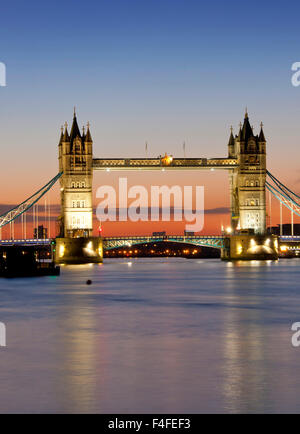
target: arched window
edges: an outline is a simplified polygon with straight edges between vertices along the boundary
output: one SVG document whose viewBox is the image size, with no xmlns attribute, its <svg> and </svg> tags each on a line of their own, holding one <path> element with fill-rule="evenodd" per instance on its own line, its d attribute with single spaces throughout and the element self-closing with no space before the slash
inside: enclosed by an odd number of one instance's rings
<svg viewBox="0 0 300 434">
<path fill-rule="evenodd" d="M 72 182 L 71 184 L 71 188 L 75 188 L 75 182 Z"/>
</svg>

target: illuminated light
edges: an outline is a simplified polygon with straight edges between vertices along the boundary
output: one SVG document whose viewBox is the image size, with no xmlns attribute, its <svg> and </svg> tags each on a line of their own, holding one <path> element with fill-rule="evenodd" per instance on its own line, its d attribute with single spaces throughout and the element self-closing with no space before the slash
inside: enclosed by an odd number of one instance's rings
<svg viewBox="0 0 300 434">
<path fill-rule="evenodd" d="M 237 254 L 240 255 L 242 253 L 243 249 L 242 245 L 240 244 L 238 244 L 237 247 Z"/>
<path fill-rule="evenodd" d="M 271 246 L 270 245 L 271 240 L 269 239 L 265 240 L 265 243 L 263 243 L 267 246 Z"/>
<path fill-rule="evenodd" d="M 288 246 L 280 246 L 280 251 L 282 252 L 286 252 L 288 250 Z"/>
<path fill-rule="evenodd" d="M 253 239 L 251 239 L 250 243 L 251 247 L 255 247 L 256 245 L 256 241 Z"/>
<path fill-rule="evenodd" d="M 278 249 L 278 240 L 276 239 L 274 243 L 275 248 Z"/>
<path fill-rule="evenodd" d="M 64 255 L 65 251 L 65 247 L 64 245 L 60 245 L 59 250 L 59 256 L 61 259 Z"/>
<path fill-rule="evenodd" d="M 232 228 L 231 227 L 227 227 L 226 229 L 226 233 L 230 234 L 232 232 Z"/>
<path fill-rule="evenodd" d="M 165 154 L 165 156 L 161 158 L 161 160 L 162 164 L 167 166 L 172 164 L 173 159 L 174 158 L 170 155 Z"/>
<path fill-rule="evenodd" d="M 108 168 L 105 170 L 108 172 L 110 172 L 110 169 Z"/>
<path fill-rule="evenodd" d="M 132 262 L 128 262 L 128 266 L 131 267 L 132 266 Z"/>
</svg>

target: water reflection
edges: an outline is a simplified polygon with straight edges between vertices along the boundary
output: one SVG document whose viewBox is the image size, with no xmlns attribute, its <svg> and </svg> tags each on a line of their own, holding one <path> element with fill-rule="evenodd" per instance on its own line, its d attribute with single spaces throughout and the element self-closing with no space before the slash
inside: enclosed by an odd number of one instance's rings
<svg viewBox="0 0 300 434">
<path fill-rule="evenodd" d="M 107 260 L 103 266 L 63 267 L 60 278 L 20 280 L 14 282 L 0 281 L 0 318 L 8 323 L 8 347 L 0 358 L 0 376 L 2 391 L 0 398 L 0 411 L 26 412 L 77 412 L 130 413 L 157 412 L 164 413 L 298 411 L 297 404 L 300 398 L 300 376 L 298 372 L 300 350 L 291 347 L 291 322 L 299 321 L 300 287 L 300 262 L 291 260 L 267 263 L 223 263 L 218 260 L 147 259 L 129 260 Z M 92 280 L 92 285 L 86 285 L 87 278 Z"/>
<path fill-rule="evenodd" d="M 67 403 L 67 408 L 73 412 L 89 412 L 90 408 L 90 403 L 95 399 L 97 383 L 95 378 L 97 369 L 97 347 L 99 343 L 97 339 L 97 319 L 95 313 L 95 307 L 92 305 L 90 295 L 90 287 L 86 285 L 84 277 L 80 278 L 90 268 L 89 264 L 72 269 L 77 276 L 74 280 L 74 287 L 72 287 L 64 293 L 61 301 L 62 305 L 57 323 L 60 331 L 60 337 L 57 343 L 57 354 L 60 358 L 61 367 L 60 371 L 62 376 L 57 382 L 58 392 L 58 396 L 63 406 Z M 69 271 L 73 267 L 68 267 Z"/>
<path fill-rule="evenodd" d="M 263 337 L 263 311 L 261 308 L 261 298 L 257 295 L 252 295 L 248 300 L 248 304 L 246 307 L 244 297 L 241 293 L 241 288 L 236 288 L 236 282 L 232 277 L 231 270 L 227 275 L 227 286 L 230 297 L 230 307 L 227 309 L 225 317 L 224 344 L 224 382 L 223 386 L 224 390 L 225 408 L 230 412 L 234 413 L 255 412 L 259 409 L 261 412 L 265 411 L 265 405 L 267 401 L 265 393 L 265 383 L 266 379 L 265 368 L 265 345 Z M 251 263 L 249 267 L 260 266 L 268 266 L 265 264 L 257 264 Z"/>
</svg>

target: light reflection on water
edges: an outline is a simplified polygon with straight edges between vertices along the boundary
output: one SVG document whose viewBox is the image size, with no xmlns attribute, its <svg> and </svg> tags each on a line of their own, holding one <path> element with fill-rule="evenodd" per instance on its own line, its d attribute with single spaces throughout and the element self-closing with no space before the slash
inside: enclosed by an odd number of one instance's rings
<svg viewBox="0 0 300 434">
<path fill-rule="evenodd" d="M 0 348 L 0 412 L 166 412 L 298 412 L 298 401 L 300 397 L 300 376 L 298 372 L 300 349 L 291 348 L 292 322 L 300 321 L 300 263 L 298 259 L 273 262 L 223 263 L 219 260 L 151 259 L 107 260 L 104 265 L 63 267 L 61 277 L 9 280 L 0 280 L 0 320 L 7 325 L 7 348 Z M 86 279 L 91 279 L 94 284 L 87 286 Z"/>
</svg>

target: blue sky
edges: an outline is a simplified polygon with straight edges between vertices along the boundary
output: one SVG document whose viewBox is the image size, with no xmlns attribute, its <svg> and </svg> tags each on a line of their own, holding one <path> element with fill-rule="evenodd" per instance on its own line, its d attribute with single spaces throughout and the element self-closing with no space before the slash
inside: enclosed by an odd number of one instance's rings
<svg viewBox="0 0 300 434">
<path fill-rule="evenodd" d="M 230 124 L 236 129 L 243 116 L 244 108 L 248 105 L 251 121 L 257 130 L 262 119 L 268 140 L 269 168 L 295 187 L 300 177 L 299 161 L 300 157 L 300 88 L 291 87 L 291 64 L 300 60 L 299 3 L 293 0 L 287 3 L 266 1 L 260 2 L 172 0 L 157 0 L 63 1 L 41 2 L 28 0 L 8 2 L 1 5 L 0 46 L 0 60 L 7 64 L 7 88 L 0 88 L 0 139 L 2 154 L 2 167 L 0 178 L 2 185 L 9 179 L 22 179 L 17 192 L 14 184 L 6 187 L 3 200 L 14 201 L 22 198 L 39 184 L 51 178 L 57 172 L 57 144 L 60 125 L 71 121 L 73 106 L 77 106 L 79 125 L 91 121 L 95 156 L 143 156 L 145 139 L 149 142 L 149 154 L 154 155 L 167 151 L 176 155 L 182 155 L 182 141 L 187 141 L 187 154 L 193 156 L 225 156 Z"/>
</svg>

